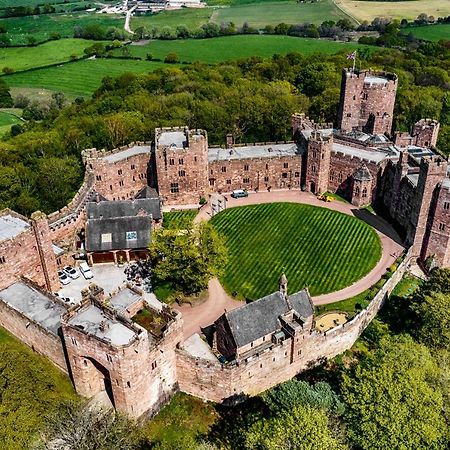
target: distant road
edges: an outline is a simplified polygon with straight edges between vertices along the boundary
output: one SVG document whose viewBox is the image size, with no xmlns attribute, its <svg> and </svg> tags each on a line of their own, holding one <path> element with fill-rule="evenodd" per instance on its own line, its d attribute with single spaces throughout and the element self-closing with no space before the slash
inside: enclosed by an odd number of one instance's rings
<svg viewBox="0 0 450 450">
<path fill-rule="evenodd" d="M 137 5 L 135 5 L 135 6 L 128 10 L 126 15 L 124 27 L 125 31 L 126 31 L 131 34 L 134 34 L 130 27 L 130 22 L 131 16 L 134 11 L 137 7 Z"/>
<path fill-rule="evenodd" d="M 356 17 L 351 14 L 346 10 L 339 5 L 336 1 L 337 0 L 333 0 L 333 4 L 342 12 L 346 15 L 350 17 L 352 19 L 358 24 L 356 25 L 360 25 L 361 23 Z"/>
</svg>

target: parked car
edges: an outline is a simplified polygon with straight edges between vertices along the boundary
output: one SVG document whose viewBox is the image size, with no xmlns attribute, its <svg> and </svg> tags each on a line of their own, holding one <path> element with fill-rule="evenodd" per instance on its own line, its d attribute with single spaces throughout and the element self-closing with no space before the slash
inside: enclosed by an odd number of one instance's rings
<svg viewBox="0 0 450 450">
<path fill-rule="evenodd" d="M 82 262 L 79 267 L 80 271 L 83 275 L 85 279 L 91 279 L 93 278 L 93 274 L 90 267 L 89 266 L 86 262 Z"/>
<path fill-rule="evenodd" d="M 64 302 L 70 305 L 76 305 L 77 303 L 76 299 L 73 297 L 65 297 L 61 295 L 58 293 L 54 293 L 54 295 Z"/>
<path fill-rule="evenodd" d="M 70 266 L 67 266 L 63 268 L 63 270 L 70 278 L 75 279 L 79 278 L 80 275 L 78 271 L 74 268 Z"/>
<path fill-rule="evenodd" d="M 69 284 L 71 280 L 68 276 L 64 271 L 60 270 L 58 273 L 59 279 L 62 284 L 65 285 Z"/>
<path fill-rule="evenodd" d="M 248 192 L 244 190 L 234 190 L 231 195 L 231 197 L 235 198 L 239 198 L 248 197 Z"/>
</svg>

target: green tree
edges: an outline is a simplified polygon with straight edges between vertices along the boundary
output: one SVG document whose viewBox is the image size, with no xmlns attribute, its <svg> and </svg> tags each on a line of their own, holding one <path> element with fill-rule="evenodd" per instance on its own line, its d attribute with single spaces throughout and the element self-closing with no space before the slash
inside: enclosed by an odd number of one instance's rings
<svg viewBox="0 0 450 450">
<path fill-rule="evenodd" d="M 188 295 L 198 293 L 206 288 L 209 280 L 221 274 L 227 260 L 227 253 L 225 245 L 220 236 L 211 224 L 204 222 L 186 230 L 158 230 L 152 234 L 152 242 L 149 248 L 153 266 L 153 275 L 157 281 L 171 283 L 176 290 Z"/>
<path fill-rule="evenodd" d="M 307 405 L 305 406 L 297 406 L 292 409 L 281 414 L 267 419 L 255 422 L 245 434 L 245 450 L 342 450 L 348 448 L 336 439 L 330 429 L 328 419 L 324 411 Z"/>
<path fill-rule="evenodd" d="M 5 81 L 0 79 L 0 107 L 7 108 L 11 108 L 14 104 L 14 102 L 11 96 L 9 87 L 8 86 Z"/>
<path fill-rule="evenodd" d="M 443 414 L 443 396 L 436 388 L 436 380 L 439 375 L 439 369 L 429 350 L 425 346 L 415 343 L 410 338 L 399 337 L 383 340 L 379 348 L 362 360 L 351 373 L 344 374 L 341 388 L 346 407 L 346 418 L 349 436 L 356 446 L 363 450 L 407 450 L 426 449 L 432 450 L 445 449 L 448 437 L 448 430 Z"/>
</svg>

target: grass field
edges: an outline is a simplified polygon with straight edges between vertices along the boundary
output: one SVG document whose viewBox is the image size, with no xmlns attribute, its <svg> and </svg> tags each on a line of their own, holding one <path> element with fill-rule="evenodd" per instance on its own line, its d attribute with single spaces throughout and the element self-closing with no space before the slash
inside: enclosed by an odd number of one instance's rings
<svg viewBox="0 0 450 450">
<path fill-rule="evenodd" d="M 450 24 L 435 24 L 437 25 L 432 25 L 416 27 L 407 28 L 403 31 L 408 34 L 411 32 L 416 38 L 431 41 L 438 41 L 443 39 L 450 40 Z"/>
<path fill-rule="evenodd" d="M 8 32 L 8 36 L 14 45 L 23 45 L 27 44 L 27 36 L 32 35 L 39 43 L 49 39 L 51 33 L 55 32 L 61 34 L 62 37 L 73 37 L 75 25 L 84 26 L 92 24 L 96 24 L 106 29 L 110 27 L 116 27 L 123 30 L 124 18 L 119 16 L 107 14 L 83 13 L 79 13 L 56 14 L 49 14 L 43 15 L 1 19 L 2 25 L 6 26 Z"/>
<path fill-rule="evenodd" d="M 278 278 L 284 269 L 289 281 L 289 291 L 293 293 L 307 286 L 313 296 L 341 289 L 353 283 L 369 272 L 380 258 L 381 252 L 379 238 L 370 226 L 360 220 L 328 209 L 299 204 L 283 203 L 274 203 L 227 209 L 212 219 L 212 224 L 225 236 L 230 256 L 224 276 L 220 279 L 228 292 L 237 291 L 240 298 L 256 299 L 276 290 Z"/>
<path fill-rule="evenodd" d="M 189 228 L 192 224 L 195 217 L 198 213 L 198 210 L 194 209 L 192 210 L 188 210 L 169 212 L 164 213 L 163 217 L 164 221 L 164 228 L 169 229 L 184 229 Z"/>
<path fill-rule="evenodd" d="M 347 16 L 333 4 L 331 0 L 321 0 L 315 3 L 299 3 L 295 1 L 287 1 L 265 2 L 262 4 L 248 4 L 234 5 L 227 8 L 219 9 L 213 14 L 212 21 L 219 24 L 223 22 L 234 22 L 237 26 L 241 26 L 245 22 L 256 28 L 262 28 L 266 25 L 276 25 L 283 22 L 288 24 L 313 23 L 319 24 L 326 20 L 332 20 L 336 21 Z"/>
<path fill-rule="evenodd" d="M 26 90 L 30 88 L 36 88 L 44 90 L 57 91 L 63 91 L 69 98 L 73 98 L 77 96 L 90 96 L 100 85 L 102 79 L 106 76 L 110 76 L 114 77 L 126 72 L 139 73 L 149 72 L 164 65 L 163 63 L 143 61 L 135 61 L 131 60 L 127 61 L 115 59 L 97 59 L 95 60 L 83 60 L 63 65 L 59 67 L 52 67 L 24 73 L 19 73 L 6 76 L 3 78 L 9 86 Z M 14 89 L 16 94 L 21 90 Z"/>
<path fill-rule="evenodd" d="M 247 36 L 233 36 L 199 40 L 153 41 L 146 46 L 130 46 L 131 54 L 145 58 L 147 53 L 151 53 L 153 57 L 163 59 L 169 52 L 176 52 L 181 61 L 186 61 L 190 62 L 198 60 L 208 63 L 212 63 L 252 56 L 270 57 L 275 53 L 283 54 L 296 51 L 307 54 L 323 52 L 332 53 L 356 48 L 358 44 L 299 38 L 284 36 L 269 36 L 249 35 Z M 108 76 L 117 76 L 125 72 L 142 73 L 152 71 L 166 65 L 161 62 L 156 62 L 112 59 L 80 60 L 79 61 L 57 67 L 45 68 L 25 73 L 18 73 L 5 76 L 4 80 L 13 88 L 32 89 L 56 91 L 62 91 L 70 97 L 83 96 L 90 96 L 99 86 L 103 77 Z M 34 47 L 37 55 L 41 47 Z M 31 60 L 39 63 L 37 56 Z M 8 61 L 3 60 L 3 64 L 8 65 Z"/>
<path fill-rule="evenodd" d="M 206 403 L 200 399 L 181 393 L 177 393 L 169 404 L 162 409 L 155 417 L 144 425 L 144 433 L 149 440 L 153 443 L 164 443 L 164 448 L 171 449 L 193 448 L 192 445 L 200 436 L 206 434 L 214 423 L 218 419 L 218 415 L 211 403 Z"/>
<path fill-rule="evenodd" d="M 82 39 L 62 39 L 62 40 L 46 42 L 38 47 L 20 47 L 0 48 L 0 68 L 7 66 L 12 68 L 16 71 L 58 63 L 62 62 L 69 61 L 71 55 L 82 56 L 85 48 L 96 42 Z"/>
<path fill-rule="evenodd" d="M 234 2 L 230 5 L 217 8 L 189 9 L 166 11 L 150 16 L 137 16 L 132 18 L 131 24 L 132 30 L 144 25 L 148 28 L 155 27 L 159 29 L 166 25 L 175 30 L 176 26 L 182 24 L 191 29 L 196 29 L 209 21 L 219 24 L 229 22 L 233 22 L 240 27 L 244 22 L 248 22 L 252 27 L 262 28 L 266 25 L 276 25 L 282 22 L 290 24 L 295 24 L 308 22 L 320 24 L 325 20 L 337 20 L 348 16 L 333 4 L 332 0 L 321 0 L 315 3 L 299 3 L 293 0 L 276 1 L 272 0 L 260 2 Z"/>
<path fill-rule="evenodd" d="M 11 125 L 23 122 L 14 115 L 3 111 L 0 111 L 0 136 L 11 130 L 10 129 Z"/>
<path fill-rule="evenodd" d="M 410 20 L 417 18 L 418 14 L 425 13 L 436 18 L 450 15 L 450 0 L 420 0 L 398 1 L 389 2 L 385 1 L 371 1 L 349 0 L 337 0 L 336 4 L 349 14 L 354 17 L 360 22 L 366 20 L 370 22 L 376 17 L 388 17 L 398 19 L 406 18 Z"/>
<path fill-rule="evenodd" d="M 290 52 L 299 52 L 308 55 L 315 53 L 334 53 L 341 51 L 353 50 L 359 46 L 355 43 L 342 43 L 324 40 L 271 35 L 238 35 L 206 39 L 196 39 L 167 41 L 155 40 L 144 46 L 130 46 L 131 54 L 144 58 L 149 52 L 155 58 L 163 59 L 168 53 L 173 52 L 179 56 L 180 61 L 199 61 L 212 63 L 252 56 L 270 57 L 274 54 L 286 54 Z"/>
<path fill-rule="evenodd" d="M 182 24 L 191 29 L 195 29 L 200 28 L 201 25 L 208 22 L 214 11 L 212 8 L 203 8 L 199 9 L 193 8 L 184 8 L 179 10 L 165 11 L 149 16 L 134 16 L 131 20 L 131 28 L 134 30 L 142 26 L 150 29 L 153 27 L 160 29 L 165 26 L 170 26 L 174 31 L 178 25 Z"/>
</svg>

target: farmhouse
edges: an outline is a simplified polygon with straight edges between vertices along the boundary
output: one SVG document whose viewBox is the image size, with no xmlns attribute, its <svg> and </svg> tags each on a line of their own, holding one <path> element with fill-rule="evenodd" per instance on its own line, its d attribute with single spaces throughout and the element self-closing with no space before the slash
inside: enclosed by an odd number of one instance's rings
<svg viewBox="0 0 450 450">
<path fill-rule="evenodd" d="M 429 266 L 450 266 L 450 181 L 447 162 L 434 150 L 440 124 L 431 119 L 420 120 L 409 134 L 392 132 L 392 118 L 398 79 L 395 74 L 343 69 L 341 100 L 337 125 L 315 123 L 303 114 L 292 115 L 293 141 L 237 145 L 229 135 L 223 147 L 209 147 L 207 132 L 184 127 L 156 129 L 154 143 L 140 142 L 107 152 L 88 149 L 83 152 L 86 174 L 83 186 L 69 205 L 47 217 L 38 211 L 28 219 L 8 210 L 0 213 L 0 324 L 72 375 L 77 392 L 88 397 L 106 390 L 114 406 L 134 416 L 157 411 L 177 389 L 208 400 L 220 402 L 257 394 L 350 347 L 372 319 L 404 273 L 411 258 Z M 182 315 L 160 303 L 155 296 L 126 283 L 106 296 L 101 286 L 91 285 L 83 291 L 81 304 L 67 308 L 49 293 L 59 290 L 58 268 L 73 260 L 85 246 L 90 263 L 143 257 L 153 229 L 162 219 L 161 208 L 197 206 L 213 194 L 226 193 L 234 189 L 259 190 L 302 190 L 317 194 L 336 192 L 348 199 L 357 208 L 372 204 L 402 230 L 405 246 L 409 248 L 404 260 L 366 308 L 348 322 L 323 332 L 314 326 L 315 314 L 308 290 L 288 294 L 286 277 L 281 277 L 278 291 L 233 311 L 226 311 L 211 324 L 212 340 L 209 345 L 196 334 L 184 340 Z"/>
</svg>

